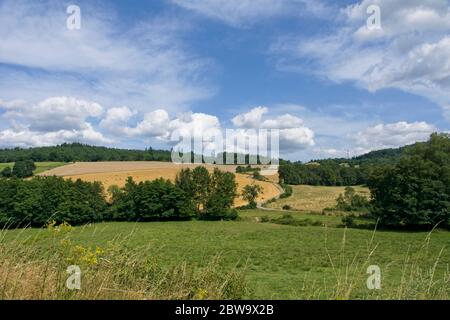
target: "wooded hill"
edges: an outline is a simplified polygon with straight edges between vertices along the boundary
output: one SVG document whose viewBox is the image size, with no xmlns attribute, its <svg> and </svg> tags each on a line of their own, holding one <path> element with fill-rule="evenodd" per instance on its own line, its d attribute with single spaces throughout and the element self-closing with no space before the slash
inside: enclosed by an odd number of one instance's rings
<svg viewBox="0 0 450 320">
<path fill-rule="evenodd" d="M 343 158 L 335 158 L 320 160 L 314 160 L 305 164 L 298 162 L 282 161 L 279 169 L 280 179 L 287 184 L 298 185 L 303 184 L 310 185 L 333 186 L 346 186 L 367 184 L 369 176 L 375 168 L 386 165 L 395 165 L 404 155 L 417 146 L 424 145 L 423 141 L 416 144 L 402 147 L 401 148 L 385 149 L 373 151 L 363 155 L 349 159 Z"/>
<path fill-rule="evenodd" d="M 4 149 L 0 149 L 0 163 L 6 163 L 24 160 L 32 160 L 36 162 L 87 162 L 110 161 L 171 161 L 171 152 L 166 150 L 157 150 L 150 148 L 143 150 L 132 150 L 93 146 L 77 143 L 65 144 L 56 146 L 46 147 Z"/>
</svg>

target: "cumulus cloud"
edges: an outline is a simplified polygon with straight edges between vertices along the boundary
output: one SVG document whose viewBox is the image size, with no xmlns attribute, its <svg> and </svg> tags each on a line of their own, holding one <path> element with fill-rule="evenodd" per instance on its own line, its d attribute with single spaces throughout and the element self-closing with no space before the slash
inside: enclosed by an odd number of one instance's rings
<svg viewBox="0 0 450 320">
<path fill-rule="evenodd" d="M 400 0 L 366 0 L 346 7 L 336 14 L 343 18 L 335 20 L 335 31 L 312 38 L 299 38 L 295 36 L 282 37 L 272 47 L 273 53 L 281 55 L 279 67 L 284 70 L 310 72 L 337 82 L 350 81 L 371 91 L 387 88 L 398 88 L 408 92 L 424 96 L 443 106 L 450 104 L 450 7 L 447 0 L 414 0 L 405 2 Z M 367 14 L 366 10 L 369 5 L 378 5 L 381 10 L 381 30 L 369 30 L 366 25 Z"/>
<path fill-rule="evenodd" d="M 31 130 L 36 131 L 80 130 L 85 125 L 87 117 L 100 117 L 103 112 L 103 107 L 96 103 L 82 100 L 78 100 L 72 97 L 51 97 L 34 105 L 20 104 L 13 107 L 9 107 L 4 115 L 5 118 L 28 123 Z"/>
<path fill-rule="evenodd" d="M 62 130 L 47 132 L 37 131 L 33 131 L 27 128 L 6 129 L 0 131 L 0 146 L 5 147 L 26 147 L 47 146 L 51 146 L 64 143 L 79 142 L 96 145 L 105 144 L 109 144 L 113 142 L 112 140 L 106 138 L 99 132 L 94 129 L 91 124 L 87 123 L 79 130 Z"/>
<path fill-rule="evenodd" d="M 405 122 L 396 122 L 398 123 L 380 124 L 370 127 L 363 131 L 358 132 L 352 137 L 359 147 L 356 153 L 362 153 L 373 150 L 387 148 L 394 148 L 415 143 L 415 142 L 428 140 L 431 134 L 436 131 L 436 128 L 432 125 L 425 122 L 415 122 L 411 123 Z"/>
<path fill-rule="evenodd" d="M 0 103 L 0 110 L 3 109 L 2 119 L 6 120 L 4 123 L 8 122 L 10 126 L 0 131 L 0 145 L 5 146 L 34 146 L 51 145 L 66 142 L 83 142 L 96 144 L 107 143 L 111 143 L 111 141 L 103 136 L 100 132 L 96 131 L 88 120 L 91 118 L 99 118 L 103 113 L 103 107 L 94 102 L 81 100 L 71 97 L 50 97 L 36 104 L 29 104 L 23 101 Z"/>
<path fill-rule="evenodd" d="M 100 122 L 100 126 L 114 135 L 124 135 L 128 137 L 161 137 L 167 135 L 169 120 L 169 113 L 165 110 L 159 109 L 145 114 L 143 120 L 138 123 L 135 127 L 131 127 L 127 124 L 131 118 L 137 115 L 137 111 L 129 109 L 128 107 L 121 107 L 117 108 L 112 108 L 108 110 L 105 118 Z"/>
<path fill-rule="evenodd" d="M 304 126 L 304 122 L 301 118 L 288 114 L 281 115 L 273 117 L 268 117 L 269 109 L 266 107 L 256 107 L 246 113 L 240 114 L 233 118 L 232 121 L 235 126 L 239 128 L 252 129 L 279 129 L 280 145 L 280 149 L 286 152 L 292 152 L 304 149 L 314 145 L 314 132 L 310 129 Z"/>
<path fill-rule="evenodd" d="M 256 107 L 246 113 L 237 115 L 237 116 L 232 119 L 232 123 L 237 127 L 242 128 L 256 128 L 260 126 L 262 119 L 263 115 L 267 113 L 269 111 L 268 108 L 264 107 Z"/>
<path fill-rule="evenodd" d="M 214 116 L 201 113 L 195 113 L 189 112 L 180 114 L 176 117 L 171 119 L 169 114 L 165 109 L 160 109 L 144 114 L 142 120 L 137 122 L 135 126 L 129 126 L 130 119 L 139 114 L 127 107 L 121 107 L 119 108 L 112 108 L 108 110 L 105 118 L 100 122 L 100 126 L 115 135 L 124 135 L 127 137 L 155 138 L 168 142 L 175 131 L 180 136 L 200 137 L 209 130 L 221 128 L 220 122 L 218 118 Z"/>
<path fill-rule="evenodd" d="M 244 114 L 239 114 L 231 120 L 237 130 L 231 133 L 226 131 L 218 117 L 203 113 L 182 113 L 172 118 L 166 110 L 162 109 L 142 115 L 126 107 L 108 109 L 105 118 L 99 123 L 101 127 L 117 137 L 120 136 L 129 138 L 136 137 L 149 139 L 155 138 L 171 145 L 176 145 L 184 138 L 201 141 L 203 148 L 217 150 L 222 148 L 221 143 L 228 150 L 234 150 L 235 146 L 226 144 L 235 139 L 247 140 L 254 139 L 257 134 L 256 129 L 279 129 L 280 147 L 282 151 L 289 152 L 301 150 L 314 145 L 314 132 L 303 125 L 303 120 L 293 115 L 287 114 L 272 117 L 268 117 L 269 109 L 265 107 L 257 107 Z M 140 117 L 143 119 L 135 121 L 135 125 L 130 125 L 131 119 Z M 238 151 L 245 152 L 243 149 Z"/>
</svg>

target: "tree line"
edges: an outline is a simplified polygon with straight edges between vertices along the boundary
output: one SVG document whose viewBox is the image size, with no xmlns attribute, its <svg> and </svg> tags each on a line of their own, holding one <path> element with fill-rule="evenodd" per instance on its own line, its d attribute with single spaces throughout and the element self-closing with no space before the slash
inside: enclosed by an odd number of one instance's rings
<svg viewBox="0 0 450 320">
<path fill-rule="evenodd" d="M 366 184 L 372 168 L 371 166 L 351 166 L 345 163 L 336 163 L 330 162 L 319 164 L 321 163 L 312 163 L 306 164 L 285 162 L 280 164 L 279 169 L 279 173 L 280 181 L 285 184 L 296 185 L 330 186 L 350 186 Z"/>
<path fill-rule="evenodd" d="M 172 151 L 166 150 L 156 150 L 151 147 L 141 150 L 122 149 L 94 146 L 78 143 L 65 143 L 57 146 L 26 148 L 20 148 L 0 149 L 0 163 L 7 163 L 27 160 L 31 160 L 35 162 L 89 162 L 112 161 L 151 161 L 172 162 Z M 259 164 L 264 163 L 268 163 L 269 159 L 261 156 L 251 156 L 247 154 L 229 153 L 219 153 L 215 158 L 201 155 L 197 155 L 190 151 L 189 154 L 178 154 L 181 159 L 183 155 L 187 155 L 186 162 L 195 163 L 220 163 L 225 164 L 231 160 L 235 164 L 241 163 L 248 164 L 252 162 Z"/>
<path fill-rule="evenodd" d="M 27 160 L 32 160 L 35 162 L 87 162 L 110 161 L 171 161 L 171 152 L 166 150 L 156 150 L 152 148 L 144 150 L 131 150 L 92 146 L 76 143 L 64 144 L 56 146 L 46 147 L 26 148 L 0 149 L 0 163 L 6 163 Z"/>
<path fill-rule="evenodd" d="M 217 169 L 211 174 L 205 167 L 199 167 L 193 170 L 187 169 L 180 172 L 174 182 L 162 179 L 137 183 L 130 177 L 123 188 L 111 187 L 108 191 L 110 196 L 108 201 L 102 183 L 66 180 L 60 177 L 38 177 L 28 180 L 14 178 L 8 179 L 0 178 L 0 226 L 5 227 L 18 227 L 25 226 L 42 227 L 49 221 L 60 223 L 65 222 L 75 225 L 105 221 L 157 221 L 198 219 L 203 220 L 232 220 L 237 218 L 237 211 L 233 208 L 234 200 L 237 194 L 237 186 L 234 173 L 223 172 Z"/>
</svg>

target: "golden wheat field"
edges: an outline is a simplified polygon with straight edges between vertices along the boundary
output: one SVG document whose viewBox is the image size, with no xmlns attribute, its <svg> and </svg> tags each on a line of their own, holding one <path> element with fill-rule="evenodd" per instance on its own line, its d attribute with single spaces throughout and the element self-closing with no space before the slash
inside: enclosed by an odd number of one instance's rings
<svg viewBox="0 0 450 320">
<path fill-rule="evenodd" d="M 274 209 L 281 209 L 286 205 L 290 206 L 294 210 L 313 212 L 321 212 L 326 208 L 334 207 L 337 203 L 336 200 L 340 194 L 345 193 L 345 187 L 310 186 L 306 185 L 301 185 L 297 186 L 292 186 L 293 190 L 293 195 L 290 197 L 285 199 L 281 199 L 273 203 L 268 204 L 267 207 Z M 353 187 L 358 194 L 365 196 L 368 198 L 370 197 L 370 192 L 368 188 L 357 186 L 359 187 Z"/>
<path fill-rule="evenodd" d="M 98 181 L 102 183 L 106 189 L 112 185 L 116 185 L 120 187 L 124 186 L 127 178 L 131 177 L 138 182 L 162 178 L 174 180 L 178 172 L 184 168 L 194 168 L 199 165 L 191 164 L 186 164 L 180 165 L 171 163 L 157 162 L 81 162 L 71 164 L 44 172 L 40 175 L 47 176 L 60 176 L 69 179 L 79 179 L 90 182 Z M 236 174 L 236 180 L 238 184 L 238 193 L 240 194 L 242 190 L 246 185 L 253 184 L 257 184 L 261 186 L 263 190 L 257 201 L 263 202 L 276 197 L 281 193 L 277 185 L 271 182 L 259 181 L 252 179 L 249 175 L 241 174 Z M 235 172 L 237 166 L 229 165 L 205 165 L 211 172 L 216 167 L 223 171 Z M 235 202 L 235 206 L 241 206 L 247 204 L 241 198 L 237 198 Z M 273 177 L 269 180 L 276 180 Z"/>
</svg>

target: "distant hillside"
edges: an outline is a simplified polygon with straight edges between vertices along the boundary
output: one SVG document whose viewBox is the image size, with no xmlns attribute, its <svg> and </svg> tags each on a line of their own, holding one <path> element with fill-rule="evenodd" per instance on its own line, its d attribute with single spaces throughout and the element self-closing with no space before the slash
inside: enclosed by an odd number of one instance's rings
<svg viewBox="0 0 450 320">
<path fill-rule="evenodd" d="M 384 149 L 373 151 L 350 159 L 342 158 L 334 158 L 330 159 L 318 160 L 312 162 L 323 164 L 336 163 L 340 164 L 345 163 L 354 166 L 375 165 L 392 164 L 398 161 L 412 146 L 413 145 L 398 148 Z"/>
<path fill-rule="evenodd" d="M 279 172 L 280 179 L 287 184 L 298 185 L 302 184 L 311 185 L 334 186 L 361 185 L 366 184 L 372 170 L 378 166 L 389 164 L 395 164 L 413 146 L 406 146 L 401 148 L 377 150 L 351 159 L 339 158 L 319 160 L 315 160 L 305 164 L 298 162 L 281 161 Z"/>
<path fill-rule="evenodd" d="M 117 161 L 171 161 L 171 152 L 166 150 L 155 150 L 151 148 L 144 150 L 131 150 L 92 146 L 78 143 L 64 144 L 56 146 L 31 148 L 25 149 L 21 148 L 7 149 L 0 149 L 0 163 L 16 162 L 17 160 L 31 159 L 37 162 L 42 162 L 46 161 L 55 162 L 77 162 Z"/>
<path fill-rule="evenodd" d="M 0 149 L 0 163 L 6 163 L 29 159 L 39 162 L 87 162 L 110 161 L 158 161 L 167 162 L 171 161 L 171 151 L 165 150 L 158 150 L 150 148 L 143 150 L 121 149 L 87 145 L 79 143 L 65 143 L 57 146 L 26 148 L 18 148 Z M 347 164 L 351 166 L 362 166 L 369 165 L 390 164 L 394 163 L 412 146 L 406 146 L 401 148 L 389 149 L 385 149 L 374 151 L 368 153 L 351 159 L 341 158 L 335 158 L 318 160 L 314 160 L 309 163 L 326 165 L 339 164 Z M 281 165 L 291 163 L 290 161 L 280 160 Z M 249 163 L 249 156 L 245 154 L 245 163 Z M 235 162 L 238 155 L 234 154 Z"/>
<path fill-rule="evenodd" d="M 370 163 L 376 164 L 387 163 L 392 163 L 398 161 L 401 157 L 411 146 L 406 146 L 401 148 L 389 149 L 384 149 L 370 152 L 366 154 L 353 158 L 352 162 L 361 164 Z"/>
<path fill-rule="evenodd" d="M 121 149 L 93 146 L 77 143 L 65 144 L 56 146 L 44 147 L 26 148 L 0 149 L 0 163 L 7 163 L 30 159 L 36 162 L 89 162 L 112 161 L 153 161 L 172 162 L 171 151 L 165 150 L 157 150 L 150 148 L 143 150 L 135 150 Z M 225 164 L 227 158 L 234 158 L 234 163 L 238 163 L 238 160 L 248 164 L 250 159 L 249 155 L 229 154 L 220 153 L 218 157 L 222 156 Z M 257 160 L 259 164 L 263 159 L 265 164 L 269 159 L 258 157 Z M 212 163 L 214 159 L 204 157 L 204 160 Z M 191 152 L 191 161 L 197 160 Z"/>
</svg>

